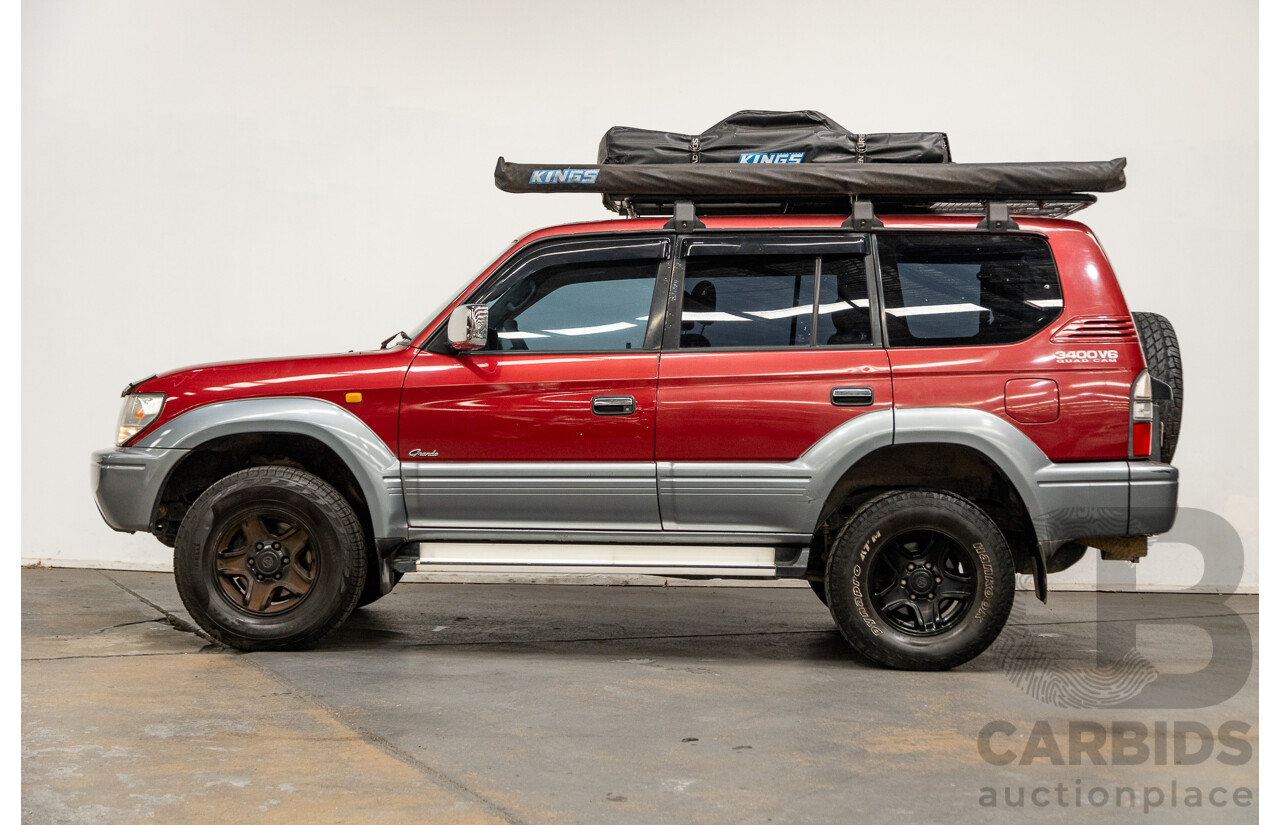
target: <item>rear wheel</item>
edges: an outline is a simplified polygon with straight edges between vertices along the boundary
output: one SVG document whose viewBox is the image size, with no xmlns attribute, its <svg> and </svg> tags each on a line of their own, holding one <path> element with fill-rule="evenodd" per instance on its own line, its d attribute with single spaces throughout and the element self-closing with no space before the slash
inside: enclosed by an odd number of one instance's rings
<svg viewBox="0 0 1280 825">
<path fill-rule="evenodd" d="M 294 649 L 310 645 L 338 626 L 353 610 L 366 582 L 365 541 L 358 517 L 344 498 L 331 486 L 307 472 L 283 466 L 264 466 L 238 471 L 216 482 L 198 498 L 182 520 L 175 545 L 174 567 L 178 590 L 187 611 L 213 639 L 243 650 Z"/>
<path fill-rule="evenodd" d="M 828 559 L 825 587 L 830 610 L 843 635 L 857 651 L 873 661 L 889 667 L 914 670 L 944 670 L 967 662 L 985 650 L 996 639 L 1008 616 L 1014 598 L 1014 563 L 999 528 L 978 508 L 962 498 L 940 491 L 906 490 L 878 497 L 854 514 L 839 535 Z"/>
<path fill-rule="evenodd" d="M 1179 343 L 1172 324 L 1161 314 L 1134 311 L 1132 315 L 1150 375 L 1168 385 L 1171 389 L 1172 399 L 1155 402 L 1160 412 L 1161 434 L 1160 457 L 1162 462 L 1171 463 L 1179 437 L 1183 400 L 1183 377 Z"/>
</svg>

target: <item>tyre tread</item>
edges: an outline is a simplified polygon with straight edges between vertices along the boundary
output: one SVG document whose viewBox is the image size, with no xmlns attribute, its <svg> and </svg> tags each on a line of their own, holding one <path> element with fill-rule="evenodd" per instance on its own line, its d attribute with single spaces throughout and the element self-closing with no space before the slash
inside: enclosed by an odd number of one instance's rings
<svg viewBox="0 0 1280 825">
<path fill-rule="evenodd" d="M 1161 413 L 1162 433 L 1160 451 L 1161 461 L 1171 463 L 1175 451 L 1180 431 L 1183 401 L 1183 375 L 1180 347 L 1175 330 L 1167 318 L 1157 313 L 1133 311 L 1132 315 L 1150 375 L 1169 385 L 1173 396 L 1171 400 L 1155 402 Z"/>
<path fill-rule="evenodd" d="M 214 498 L 266 481 L 273 481 L 301 495 L 312 498 L 316 504 L 336 517 L 340 527 L 339 544 L 350 557 L 348 564 L 340 565 L 343 599 L 326 620 L 305 631 L 274 640 L 252 639 L 225 631 L 209 619 L 184 576 L 175 576 L 179 595 L 187 611 L 216 642 L 242 650 L 292 650 L 309 647 L 343 623 L 351 614 L 362 594 L 367 573 L 365 559 L 365 536 L 358 517 L 348 502 L 335 488 L 312 474 L 297 468 L 278 465 L 264 465 L 241 470 L 224 477 L 206 489 L 191 507 L 179 528 L 175 549 L 174 568 L 178 569 L 182 551 L 191 542 L 196 520 L 190 517 Z"/>
<path fill-rule="evenodd" d="M 998 526 L 977 506 L 948 492 L 928 489 L 913 489 L 887 492 L 869 500 L 850 517 L 838 535 L 825 572 L 829 610 L 842 634 L 856 651 L 871 661 L 894 669 L 926 671 L 946 670 L 967 662 L 983 652 L 994 641 L 1012 608 L 1014 596 L 1012 556 Z M 998 538 L 998 543 L 989 550 L 1002 561 L 1008 586 L 997 588 L 992 610 L 994 632 L 977 637 L 965 644 L 944 654 L 931 657 L 911 656 L 873 642 L 869 635 L 849 632 L 839 613 L 844 593 L 833 594 L 829 582 L 850 530 L 860 531 L 864 523 L 873 524 L 904 507 L 922 504 L 935 506 L 962 518 L 978 520 Z"/>
</svg>

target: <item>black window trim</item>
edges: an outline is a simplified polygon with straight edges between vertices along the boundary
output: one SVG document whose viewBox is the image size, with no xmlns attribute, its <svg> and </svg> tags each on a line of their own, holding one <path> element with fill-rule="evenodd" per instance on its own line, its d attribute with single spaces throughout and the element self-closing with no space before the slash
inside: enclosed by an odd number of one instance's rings
<svg viewBox="0 0 1280 825">
<path fill-rule="evenodd" d="M 867 350 L 883 348 L 883 302 L 879 295 L 878 266 L 874 264 L 875 245 L 868 240 L 868 234 L 839 228 L 826 230 L 810 227 L 802 227 L 791 230 L 770 229 L 729 231 L 703 230 L 695 234 L 682 234 L 677 237 L 677 253 L 672 262 L 666 319 L 662 340 L 662 352 L 669 353 L 776 352 Z M 871 340 L 865 344 L 818 344 L 815 339 L 805 346 L 761 346 L 680 348 L 680 342 L 686 260 L 691 254 L 695 257 L 703 255 L 793 255 L 821 257 L 825 255 L 864 255 L 870 318 L 872 323 Z M 816 270 L 812 312 L 816 320 L 821 284 L 820 269 Z M 817 329 L 816 321 L 810 328 Z"/>
<path fill-rule="evenodd" d="M 880 336 L 876 340 L 882 340 L 884 348 L 901 350 L 1010 347 L 1024 344 L 1051 327 L 1064 316 L 1066 309 L 1066 288 L 1052 242 L 1047 234 L 1032 230 L 997 232 L 966 229 L 933 229 L 913 227 L 909 228 L 889 228 L 877 229 L 871 232 L 871 248 L 868 267 L 874 265 L 874 283 L 879 305 Z M 880 239 L 882 235 L 897 236 L 901 235 L 961 237 L 968 236 L 1033 238 L 1044 243 L 1054 267 L 1063 301 L 1058 314 L 1039 329 L 1018 340 L 1000 343 L 891 344 L 888 334 L 880 252 Z"/>
<path fill-rule="evenodd" d="M 659 261 L 643 343 L 640 349 L 506 350 L 483 349 L 463 352 L 454 351 L 447 341 L 447 322 L 440 324 L 423 349 L 439 354 L 458 356 L 523 356 L 534 357 L 550 355 L 633 355 L 659 352 L 664 318 L 661 312 L 671 275 L 675 239 L 673 233 L 656 231 L 640 233 L 595 233 L 587 235 L 559 236 L 539 240 L 527 245 L 506 261 L 462 300 L 461 305 L 478 302 L 477 298 L 494 289 L 505 280 L 516 277 L 523 270 L 555 255 L 554 264 L 652 260 Z"/>
</svg>

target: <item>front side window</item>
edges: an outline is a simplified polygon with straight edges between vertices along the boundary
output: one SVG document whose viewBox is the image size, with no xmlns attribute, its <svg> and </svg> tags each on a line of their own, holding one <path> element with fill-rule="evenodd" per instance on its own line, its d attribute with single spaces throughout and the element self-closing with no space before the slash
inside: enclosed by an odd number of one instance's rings
<svg viewBox="0 0 1280 825">
<path fill-rule="evenodd" d="M 509 284 L 499 285 L 499 295 L 482 300 L 489 308 L 489 344 L 485 349 L 496 351 L 604 351 L 642 349 L 659 263 L 655 260 L 629 260 L 625 261 L 569 263 L 538 269 Z"/>
<path fill-rule="evenodd" d="M 877 238 L 884 294 L 886 332 L 890 346 L 994 345 L 1020 341 L 1047 327 L 1062 311 L 1062 292 L 1056 268 L 1046 239 L 1028 236 L 883 234 Z"/>
</svg>

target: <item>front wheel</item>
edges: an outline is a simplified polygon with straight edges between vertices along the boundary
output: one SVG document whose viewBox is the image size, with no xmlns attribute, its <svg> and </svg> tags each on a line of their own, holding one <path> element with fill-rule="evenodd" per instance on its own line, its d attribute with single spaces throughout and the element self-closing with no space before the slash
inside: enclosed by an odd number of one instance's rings
<svg viewBox="0 0 1280 825">
<path fill-rule="evenodd" d="M 242 650 L 297 649 L 313 643 L 345 621 L 362 593 L 366 578 L 365 541 L 359 520 L 347 501 L 330 485 L 310 473 L 284 466 L 261 466 L 238 471 L 216 482 L 197 499 L 183 519 L 175 544 L 174 566 L 178 591 L 188 612 L 213 639 Z"/>
<path fill-rule="evenodd" d="M 830 610 L 843 635 L 858 652 L 884 666 L 911 670 L 943 670 L 965 663 L 983 652 L 998 636 L 1009 614 L 1014 596 L 1014 561 L 1000 530 L 980 509 L 962 498 L 941 491 L 911 490 L 890 493 L 870 501 L 851 518 L 836 540 L 827 564 L 825 587 Z"/>
</svg>

